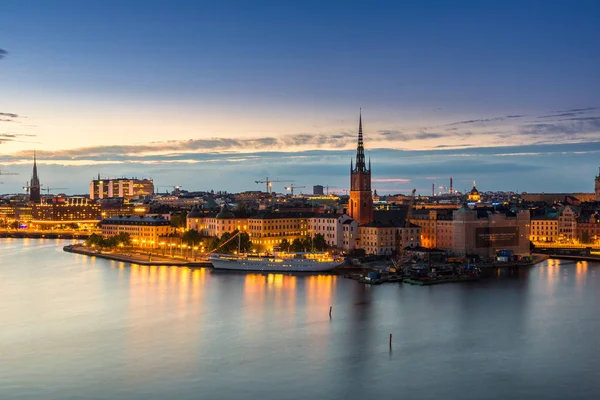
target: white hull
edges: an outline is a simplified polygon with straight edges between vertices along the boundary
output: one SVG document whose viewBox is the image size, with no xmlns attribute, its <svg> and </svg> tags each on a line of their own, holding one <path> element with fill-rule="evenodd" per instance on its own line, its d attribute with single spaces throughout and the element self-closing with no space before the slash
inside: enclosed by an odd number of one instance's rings
<svg viewBox="0 0 600 400">
<path fill-rule="evenodd" d="M 293 258 L 285 259 L 270 257 L 231 257 L 211 256 L 209 259 L 215 269 L 246 271 L 259 271 L 282 272 L 322 272 L 329 271 L 342 264 L 342 261 L 333 261 L 323 262 L 312 259 Z"/>
</svg>

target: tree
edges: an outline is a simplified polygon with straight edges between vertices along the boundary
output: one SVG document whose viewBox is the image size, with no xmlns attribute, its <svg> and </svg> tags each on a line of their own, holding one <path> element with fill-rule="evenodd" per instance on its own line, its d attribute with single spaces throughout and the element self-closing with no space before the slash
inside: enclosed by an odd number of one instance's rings
<svg viewBox="0 0 600 400">
<path fill-rule="evenodd" d="M 287 239 L 283 239 L 280 244 L 279 247 L 280 247 L 282 251 L 286 252 L 290 250 L 290 243 Z"/>
<path fill-rule="evenodd" d="M 121 244 L 124 246 L 130 246 L 131 244 L 131 238 L 129 233 L 125 232 L 119 232 L 118 234 L 114 236 L 116 241 L 118 245 Z"/>
<path fill-rule="evenodd" d="M 101 247 L 102 240 L 103 240 L 102 236 L 95 233 L 93 233 L 86 239 L 85 244 L 88 246 L 97 246 Z"/>
<path fill-rule="evenodd" d="M 182 241 L 190 245 L 194 246 L 199 243 L 202 238 L 202 236 L 197 230 L 193 229 L 192 229 L 185 232 L 184 233 L 182 237 Z"/>
<path fill-rule="evenodd" d="M 313 239 L 312 242 L 313 248 L 317 251 L 324 251 L 328 249 L 329 247 L 323 235 L 321 234 L 316 234 Z"/>
<path fill-rule="evenodd" d="M 291 242 L 290 249 L 292 252 L 302 252 L 304 248 L 302 239 L 296 238 Z"/>
<path fill-rule="evenodd" d="M 170 222 L 171 226 L 177 228 L 181 228 L 186 226 L 186 215 L 181 212 L 177 212 L 179 213 L 174 213 L 171 215 Z"/>
</svg>

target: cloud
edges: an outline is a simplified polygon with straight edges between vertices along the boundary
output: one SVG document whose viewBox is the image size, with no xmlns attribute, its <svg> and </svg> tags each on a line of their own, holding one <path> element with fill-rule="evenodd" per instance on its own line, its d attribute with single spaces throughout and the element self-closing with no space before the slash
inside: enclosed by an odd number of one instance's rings
<svg viewBox="0 0 600 400">
<path fill-rule="evenodd" d="M 0 144 L 8 142 L 10 142 L 20 141 L 21 140 L 17 140 L 22 137 L 35 137 L 35 135 L 29 134 L 25 134 L 5 133 L 0 133 Z"/>
<path fill-rule="evenodd" d="M 17 114 L 11 113 L 0 112 L 0 116 L 12 118 L 18 118 L 19 116 Z"/>
<path fill-rule="evenodd" d="M 4 58 L 8 53 L 6 50 L 0 49 L 0 59 Z"/>
</svg>

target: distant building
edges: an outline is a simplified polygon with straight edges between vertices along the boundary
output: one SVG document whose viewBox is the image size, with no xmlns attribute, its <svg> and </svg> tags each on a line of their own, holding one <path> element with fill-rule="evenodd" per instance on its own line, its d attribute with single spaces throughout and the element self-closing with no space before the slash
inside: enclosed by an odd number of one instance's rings
<svg viewBox="0 0 600 400">
<path fill-rule="evenodd" d="M 516 255 L 530 255 L 529 229 L 530 223 L 530 212 L 526 210 L 518 212 L 515 216 L 487 210 L 472 210 L 464 204 L 460 209 L 453 212 L 453 240 L 452 253 L 457 256 L 474 255 L 485 257 L 494 257 L 496 250 L 510 250 Z"/>
<path fill-rule="evenodd" d="M 471 191 L 469 193 L 467 199 L 470 202 L 478 202 L 482 199 L 481 198 L 480 194 L 476 187 L 476 183 L 474 181 L 473 183 L 473 187 Z"/>
<path fill-rule="evenodd" d="M 175 228 L 171 227 L 169 221 L 163 218 L 159 217 L 127 216 L 113 217 L 106 219 L 101 222 L 102 236 L 106 238 L 116 235 L 121 232 L 125 232 L 129 234 L 134 245 L 142 247 L 155 248 L 160 247 L 160 238 L 174 232 Z"/>
<path fill-rule="evenodd" d="M 321 185 L 314 185 L 313 188 L 313 194 L 316 195 L 324 195 L 324 187 Z"/>
<path fill-rule="evenodd" d="M 101 218 L 100 205 L 95 202 L 83 197 L 72 197 L 68 198 L 60 197 L 55 197 L 50 200 L 42 204 L 32 204 L 32 217 L 31 224 L 39 227 L 71 224 L 84 225 L 89 225 L 95 227 Z"/>
<path fill-rule="evenodd" d="M 587 202 L 594 201 L 595 197 L 595 193 L 522 193 L 521 196 L 522 201 L 527 202 L 543 202 L 549 204 L 554 204 L 560 202 L 565 202 L 567 197 L 572 197 L 577 199 L 582 202 Z"/>
<path fill-rule="evenodd" d="M 122 198 L 129 199 L 136 199 L 154 194 L 154 187 L 153 180 L 149 179 L 131 179 L 125 178 L 102 180 L 98 175 L 98 179 L 91 181 L 90 186 L 90 199 Z"/>
<path fill-rule="evenodd" d="M 324 238 L 326 242 L 330 247 L 338 249 L 344 249 L 344 222 L 348 220 L 352 220 L 350 216 L 346 214 L 336 214 L 331 213 L 327 214 L 320 214 L 308 219 L 308 234 L 312 237 L 320 233 Z"/>
<path fill-rule="evenodd" d="M 557 217 L 549 216 L 545 215 L 543 216 L 536 216 L 531 218 L 530 240 L 534 242 L 554 242 L 558 240 L 559 236 L 559 222 Z"/>
<path fill-rule="evenodd" d="M 399 248 L 416 247 L 420 247 L 421 229 L 419 226 L 410 223 L 406 226 L 399 226 L 394 223 L 384 223 L 379 221 L 375 221 L 368 224 L 358 226 L 359 234 L 359 243 L 357 247 L 365 250 L 367 255 L 390 256 L 397 252 Z"/>
<path fill-rule="evenodd" d="M 351 159 L 350 168 L 350 185 L 349 214 L 351 218 L 358 222 L 359 225 L 367 224 L 373 221 L 373 202 L 371 190 L 371 171 L 370 160 L 367 168 L 365 160 L 362 125 L 362 115 L 360 115 L 359 120 L 358 143 L 357 148 L 356 163 L 353 168 Z"/>
<path fill-rule="evenodd" d="M 559 215 L 558 220 L 558 231 L 559 241 L 573 242 L 573 240 L 577 238 L 576 229 L 577 221 L 576 221 L 578 214 L 576 210 L 571 206 L 566 206 Z"/>
<path fill-rule="evenodd" d="M 273 247 L 280 245 L 285 238 L 290 244 L 295 239 L 304 239 L 308 233 L 308 219 L 315 215 L 312 213 L 291 213 L 270 212 L 248 218 L 248 231 L 253 245 L 258 246 L 261 250 L 272 251 Z"/>
</svg>

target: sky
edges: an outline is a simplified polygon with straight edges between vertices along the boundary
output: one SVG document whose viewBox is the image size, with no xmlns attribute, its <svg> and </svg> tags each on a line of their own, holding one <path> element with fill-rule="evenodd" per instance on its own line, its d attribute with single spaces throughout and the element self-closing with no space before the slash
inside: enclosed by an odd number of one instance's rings
<svg viewBox="0 0 600 400">
<path fill-rule="evenodd" d="M 49 192 L 88 193 L 90 180 L 96 176 L 152 178 L 161 192 L 177 185 L 189 190 L 225 190 L 231 192 L 263 189 L 259 179 L 291 181 L 307 194 L 319 183 L 341 194 L 349 188 L 350 159 L 355 155 L 359 113 L 362 108 L 366 156 L 372 158 L 372 186 L 379 194 L 408 193 L 414 188 L 421 194 L 447 191 L 451 175 L 457 190 L 469 190 L 475 180 L 482 191 L 591 192 L 598 171 L 600 147 L 600 1 L 416 1 L 136 1 L 5 1 L 0 12 L 0 172 L 19 175 L 0 175 L 0 193 L 21 193 L 31 175 L 33 151 L 37 153 L 40 181 Z M 289 183 L 275 182 L 272 189 L 281 193 Z"/>
</svg>

